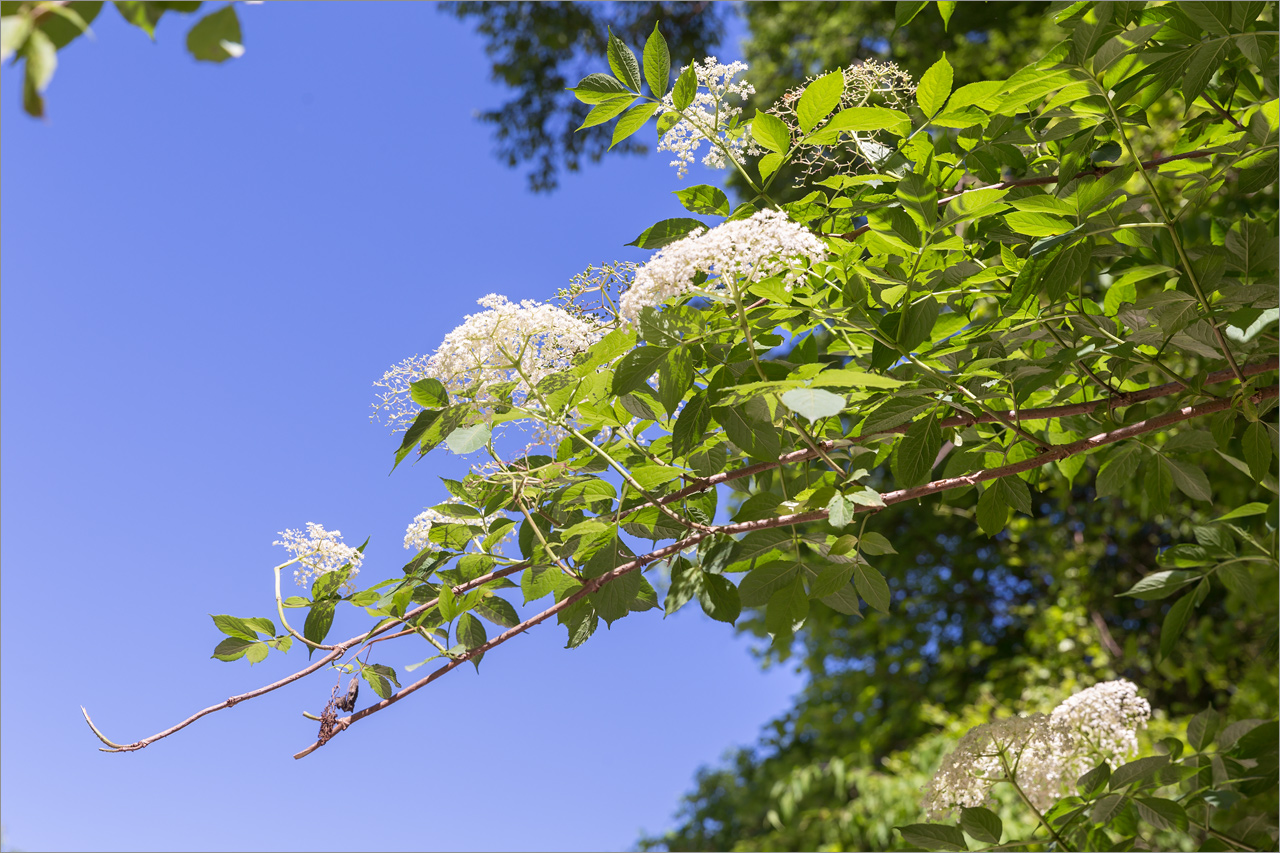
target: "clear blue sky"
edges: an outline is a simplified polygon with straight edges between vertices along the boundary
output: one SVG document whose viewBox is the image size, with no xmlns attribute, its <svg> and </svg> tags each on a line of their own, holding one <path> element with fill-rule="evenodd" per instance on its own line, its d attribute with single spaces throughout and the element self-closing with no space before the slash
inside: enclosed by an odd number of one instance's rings
<svg viewBox="0 0 1280 853">
<path fill-rule="evenodd" d="M 80 40 L 61 55 L 44 124 L 21 114 L 19 76 L 3 71 L 0 358 L 2 487 L 2 818 L 10 845 L 29 850 L 628 849 L 641 830 L 663 830 L 697 767 L 754 738 L 801 684 L 792 672 L 759 672 L 744 640 L 690 608 L 665 623 L 656 612 L 629 617 L 572 652 L 559 626 L 543 626 L 487 657 L 478 676 L 467 667 L 356 727 L 302 762 L 290 756 L 315 738 L 316 725 L 300 714 L 322 708 L 333 681 L 319 676 L 212 716 L 136 754 L 104 755 L 79 715 L 84 703 L 107 736 L 124 743 L 152 734 L 200 708 L 288 673 L 306 660 L 299 651 L 254 666 L 208 659 L 219 637 L 206 614 L 272 615 L 270 567 L 285 558 L 275 533 L 313 520 L 369 544 L 364 580 L 392 576 L 404 562 L 403 528 L 417 512 L 445 497 L 436 477 L 461 470 L 457 459 L 432 458 L 387 476 L 396 439 L 369 420 L 373 381 L 394 361 L 432 349 L 485 292 L 545 300 L 589 263 L 646 256 L 622 245 L 655 220 L 680 213 L 668 157 L 616 158 L 567 178 L 554 196 L 530 196 L 523 175 L 495 161 L 489 129 L 471 116 L 503 100 L 472 31 L 426 4 L 240 6 L 248 53 L 224 66 L 197 65 L 181 48 L 190 17 L 166 16 L 154 45 L 107 8 L 94 26 L 97 41 Z M 389 645 L 381 660 L 399 669 L 423 655 Z M 363 623 L 350 613 L 332 635 L 350 637 Z M 683 185 L 718 177 L 693 172 Z"/>
</svg>

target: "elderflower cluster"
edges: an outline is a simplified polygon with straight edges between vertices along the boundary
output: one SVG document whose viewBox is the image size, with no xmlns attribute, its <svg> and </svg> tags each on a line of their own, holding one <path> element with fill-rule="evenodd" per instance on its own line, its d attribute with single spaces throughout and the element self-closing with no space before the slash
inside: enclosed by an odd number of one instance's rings
<svg viewBox="0 0 1280 853">
<path fill-rule="evenodd" d="M 383 389 L 375 406 L 375 417 L 380 410 L 385 422 L 397 430 L 406 429 L 421 409 L 410 397 L 411 384 L 428 377 L 437 379 L 452 391 L 472 390 L 480 402 L 492 402 L 496 397 L 487 390 L 496 383 L 511 382 L 513 396 L 520 399 L 545 376 L 567 369 L 573 356 L 586 350 L 603 336 L 606 327 L 588 319 L 574 316 L 559 307 L 527 300 L 514 304 L 501 295 L 488 294 L 477 301 L 486 310 L 467 316 L 462 324 L 449 333 L 431 357 L 413 356 L 390 368 L 374 386 Z"/>
<path fill-rule="evenodd" d="M 1137 695 L 1137 687 L 1126 679 L 1101 683 L 1075 694 L 1058 705 L 1049 716 L 1038 714 L 1023 718 L 1015 717 L 972 728 L 960 741 L 954 751 L 946 757 L 926 789 L 924 807 L 933 819 L 954 809 L 981 805 L 989 800 L 991 786 L 1000 781 L 1016 782 L 1037 809 L 1044 811 L 1059 797 L 1073 792 L 1078 778 L 1103 760 L 1115 768 L 1137 752 L 1137 731 L 1146 727 L 1152 711 L 1148 702 Z"/>
<path fill-rule="evenodd" d="M 479 525 L 487 528 L 501 516 L 495 515 L 482 518 L 465 518 L 449 516 L 431 507 L 418 514 L 408 526 L 404 539 L 404 547 L 409 550 L 418 551 L 430 545 L 429 533 L 433 525 L 440 524 L 456 524 Z"/>
<path fill-rule="evenodd" d="M 876 141 L 877 132 L 842 131 L 834 137 L 821 142 L 810 142 L 796 149 L 792 162 L 800 168 L 796 183 L 801 184 L 825 175 L 836 174 L 850 175 L 869 164 L 873 167 L 893 151 Z M 844 79 L 844 87 L 838 107 L 833 113 L 853 107 L 879 106 L 906 111 L 914 101 L 916 86 L 909 73 L 892 63 L 870 59 L 840 69 Z M 786 92 L 767 112 L 783 120 L 791 130 L 793 136 L 802 136 L 796 109 L 805 89 L 815 78 L 808 78 L 805 83 Z M 826 123 L 825 118 L 816 128 L 820 132 Z"/>
<path fill-rule="evenodd" d="M 286 530 L 278 532 L 282 539 L 275 541 L 272 545 L 281 545 L 291 552 L 302 567 L 294 572 L 297 583 L 304 586 L 313 578 L 338 570 L 347 563 L 351 564 L 349 577 L 354 577 L 359 571 L 364 556 L 358 550 L 342 543 L 340 530 L 326 531 L 321 525 L 308 522 L 305 535 L 301 530 Z"/>
<path fill-rule="evenodd" d="M 676 155 L 671 165 L 678 167 L 678 176 L 683 178 L 704 139 L 713 143 L 701 162 L 710 168 L 727 168 L 726 152 L 738 162 L 743 162 L 746 155 L 760 153 L 747 131 L 737 132 L 734 121 L 741 113 L 741 107 L 728 104 L 728 97 L 746 98 L 755 93 L 754 86 L 744 81 L 734 82 L 734 77 L 747 69 L 746 64 L 738 61 L 724 66 L 714 56 L 684 68 L 682 72 L 692 67 L 700 88 L 682 117 L 661 138 L 658 151 L 669 151 Z M 673 102 L 673 92 L 668 92 L 657 114 L 678 113 Z"/>
<path fill-rule="evenodd" d="M 1138 752 L 1137 732 L 1146 727 L 1152 711 L 1149 702 L 1137 695 L 1137 687 L 1130 681 L 1122 679 L 1098 684 L 1071 696 L 1053 710 L 1051 720 L 1071 730 L 1077 742 L 1077 754 L 1070 771 L 1078 777 L 1104 760 L 1114 769 Z"/>
<path fill-rule="evenodd" d="M 981 806 L 991 801 L 990 791 L 995 782 L 1015 781 L 1039 811 L 1048 808 L 1074 780 L 1063 777 L 1065 759 L 1072 754 L 1073 744 L 1070 732 L 1042 713 L 1025 717 L 1011 717 L 975 727 L 962 737 L 955 750 L 947 756 L 925 790 L 924 808 L 934 820 L 957 808 Z"/>
<path fill-rule="evenodd" d="M 784 287 L 789 291 L 807 266 L 825 258 L 826 248 L 819 238 L 778 211 L 765 209 L 746 219 L 726 222 L 707 231 L 698 231 L 659 250 L 636 274 L 634 284 L 621 296 L 620 315 L 633 324 L 643 307 L 660 305 L 671 298 L 693 292 L 710 293 L 720 284 L 696 285 L 695 278 L 699 273 L 716 274 L 721 282 L 729 278 L 744 278 L 750 281 L 759 281 L 772 275 L 783 275 Z"/>
</svg>

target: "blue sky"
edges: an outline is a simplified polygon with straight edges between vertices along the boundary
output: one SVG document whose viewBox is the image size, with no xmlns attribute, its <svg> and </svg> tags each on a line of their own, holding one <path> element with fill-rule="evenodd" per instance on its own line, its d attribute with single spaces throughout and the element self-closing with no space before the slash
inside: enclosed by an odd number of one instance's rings
<svg viewBox="0 0 1280 853">
<path fill-rule="evenodd" d="M 487 656 L 478 677 L 469 666 L 366 721 L 302 762 L 290 756 L 313 740 L 316 726 L 300 714 L 322 708 L 333 680 L 316 677 L 207 718 L 137 754 L 103 755 L 79 715 L 83 703 L 109 738 L 128 743 L 303 665 L 301 651 L 251 666 L 208 659 L 219 637 L 206 614 L 272 615 L 271 566 L 285 559 L 276 531 L 318 521 L 355 544 L 371 536 L 363 580 L 393 576 L 404 562 L 403 528 L 418 511 L 446 497 L 436 477 L 461 472 L 459 460 L 436 456 L 387 476 L 396 440 L 369 419 L 375 380 L 390 364 L 433 347 L 488 292 L 545 300 L 588 264 L 647 255 L 623 245 L 653 221 L 682 212 L 670 189 L 720 177 L 694 172 L 681 184 L 663 156 L 611 159 L 566 178 L 554 196 L 529 195 L 523 174 L 494 160 L 489 130 L 471 116 L 502 101 L 471 29 L 423 4 L 240 6 L 247 54 L 220 67 L 194 63 L 181 48 L 191 17 L 165 17 L 153 45 L 108 8 L 94 25 L 97 41 L 80 40 L 61 55 L 45 123 L 22 115 L 18 74 L 3 70 L 0 358 L 0 486 L 2 505 L 0 800 L 8 843 L 27 850 L 440 849 L 628 849 L 641 830 L 663 830 L 697 767 L 754 738 L 762 722 L 785 709 L 801 681 L 790 671 L 761 672 L 733 631 L 688 608 L 665 622 L 654 612 L 629 617 L 572 652 L 559 626 L 543 626 Z M 423 656 L 417 648 L 390 646 L 380 660 L 399 669 Z M 331 636 L 348 637 L 364 624 L 351 612 Z"/>
</svg>

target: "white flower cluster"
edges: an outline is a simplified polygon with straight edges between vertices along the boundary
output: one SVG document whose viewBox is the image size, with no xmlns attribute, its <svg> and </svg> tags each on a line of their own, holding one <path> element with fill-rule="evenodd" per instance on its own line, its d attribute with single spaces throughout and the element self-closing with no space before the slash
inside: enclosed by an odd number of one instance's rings
<svg viewBox="0 0 1280 853">
<path fill-rule="evenodd" d="M 1149 703 L 1137 695 L 1137 687 L 1130 681 L 1122 679 L 1098 684 L 1071 696 L 1054 709 L 1051 715 L 1053 721 L 1068 728 L 1076 739 L 1077 756 L 1070 770 L 1077 778 L 1104 760 L 1114 769 L 1138 752 L 1137 732 L 1146 727 L 1152 713 Z"/>
<path fill-rule="evenodd" d="M 547 375 L 567 369 L 573 356 L 584 351 L 602 337 L 607 328 L 580 317 L 575 317 L 558 307 L 529 300 L 514 304 L 501 295 L 490 294 L 477 301 L 486 310 L 467 316 L 462 324 L 449 333 L 434 354 L 428 358 L 416 355 L 390 368 L 375 386 L 384 389 L 374 407 L 395 430 L 406 429 L 421 409 L 410 397 L 411 383 L 427 377 L 435 378 L 451 390 L 460 391 L 478 384 L 476 399 L 482 403 L 494 399 L 485 389 L 499 382 L 514 382 L 516 399 L 528 394 L 530 388 Z"/>
<path fill-rule="evenodd" d="M 718 282 L 697 287 L 693 283 L 697 272 L 713 273 L 722 281 L 728 278 L 744 278 L 750 281 L 758 281 L 776 274 L 784 274 L 784 285 L 788 292 L 807 266 L 825 258 L 826 248 L 819 238 L 778 211 L 765 209 L 745 219 L 725 222 L 707 231 L 698 231 L 661 249 L 637 271 L 634 283 L 621 297 L 620 316 L 634 324 L 642 307 L 660 305 L 670 298 L 693 292 L 709 293 L 719 286 Z"/>
<path fill-rule="evenodd" d="M 990 801 L 990 789 L 997 781 L 1014 780 L 1035 806 L 1042 811 L 1054 802 L 1074 779 L 1063 779 L 1064 759 L 1070 756 L 1072 749 L 1071 735 L 1065 727 L 1054 724 L 1043 713 L 1027 717 L 1011 717 L 975 727 L 962 737 L 955 750 L 947 756 L 925 790 L 924 806 L 931 818 L 936 819 L 957 808 L 982 806 Z"/>
<path fill-rule="evenodd" d="M 272 545 L 281 545 L 292 552 L 303 568 L 293 572 L 297 583 L 305 586 L 311 579 L 337 570 L 347 563 L 351 564 L 350 577 L 354 577 L 359 571 L 364 556 L 358 550 L 342 543 L 340 530 L 326 531 L 321 525 L 308 522 L 305 535 L 301 530 L 287 530 L 278 532 L 284 539 L 275 541 Z"/>
<path fill-rule="evenodd" d="M 729 133 L 730 124 L 741 112 L 741 107 L 731 106 L 726 99 L 731 96 L 744 99 L 755 93 L 754 87 L 745 81 L 733 82 L 733 78 L 747 69 L 746 64 L 738 61 L 724 66 L 714 57 L 708 57 L 702 63 L 695 62 L 692 66 L 700 88 L 683 117 L 664 134 L 658 146 L 658 151 L 669 151 L 677 155 L 670 165 L 678 166 L 678 177 L 684 177 L 701 143 L 706 140 L 713 144 L 703 160 L 704 165 L 714 168 L 727 168 L 726 152 L 741 164 L 747 154 L 759 153 L 748 132 Z M 657 113 L 677 112 L 673 100 L 673 93 L 669 91 Z"/>
<path fill-rule="evenodd" d="M 497 515 L 480 518 L 463 518 L 446 515 L 435 509 L 428 508 L 416 516 L 406 529 L 406 534 L 404 538 L 404 547 L 409 550 L 418 551 L 430 545 L 429 533 L 434 524 L 466 524 L 487 527 L 502 516 Z"/>
<path fill-rule="evenodd" d="M 926 788 L 924 806 L 932 819 L 962 807 L 974 807 L 989 802 L 991 786 L 1000 781 L 1014 781 L 1042 813 L 1060 797 L 1072 792 L 1079 777 L 1105 759 L 1114 768 L 1137 752 L 1137 730 L 1145 728 L 1151 712 L 1148 702 L 1137 695 L 1137 687 L 1126 679 L 1097 684 L 1066 699 L 1049 714 L 1010 718 L 975 727 L 968 732 L 946 758 Z"/>
</svg>

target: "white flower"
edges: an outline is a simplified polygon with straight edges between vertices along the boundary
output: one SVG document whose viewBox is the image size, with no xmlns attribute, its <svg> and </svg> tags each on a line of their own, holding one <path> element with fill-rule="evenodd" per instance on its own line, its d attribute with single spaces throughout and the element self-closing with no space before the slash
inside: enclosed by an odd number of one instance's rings
<svg viewBox="0 0 1280 853">
<path fill-rule="evenodd" d="M 340 530 L 327 531 L 320 525 L 308 521 L 306 534 L 299 530 L 287 530 L 278 532 L 283 539 L 275 541 L 273 545 L 281 545 L 292 552 L 303 568 L 295 571 L 295 578 L 299 585 L 305 585 L 312 578 L 338 570 L 348 563 L 352 564 L 348 578 L 353 578 L 359 571 L 364 556 L 358 550 L 342 543 Z"/>
<path fill-rule="evenodd" d="M 518 401 L 527 396 L 531 388 L 548 375 L 567 369 L 573 356 L 584 351 L 604 336 L 605 326 L 572 315 L 558 307 L 529 300 L 511 304 L 504 296 L 490 294 L 477 301 L 486 310 L 467 316 L 462 324 L 449 333 L 432 357 L 414 356 L 390 368 L 375 386 L 385 389 L 373 407 L 382 411 L 384 421 L 396 429 L 406 429 L 422 408 L 410 398 L 410 385 L 423 378 L 435 378 L 452 391 L 474 390 L 478 402 L 493 402 L 496 397 L 487 390 L 499 382 L 514 382 L 512 393 Z"/>
<path fill-rule="evenodd" d="M 726 168 L 725 148 L 737 162 L 743 162 L 745 154 L 760 153 L 747 132 L 729 133 L 730 124 L 741 112 L 741 108 L 729 105 L 726 100 L 730 95 L 745 99 L 755 92 L 754 87 L 745 81 L 733 82 L 734 77 L 748 68 L 744 62 L 721 65 L 715 57 L 709 57 L 701 63 L 695 62 L 692 66 L 699 85 L 707 91 L 699 90 L 682 118 L 664 134 L 657 150 L 673 152 L 677 157 L 670 164 L 678 167 L 678 175 L 683 178 L 699 147 L 705 139 L 714 142 L 703 160 L 704 165 L 714 168 Z M 657 114 L 677 112 L 673 100 L 673 92 L 668 92 Z"/>
<path fill-rule="evenodd" d="M 1075 737 L 1077 752 L 1068 770 L 1078 777 L 1105 760 L 1113 769 L 1138 752 L 1137 731 L 1145 728 L 1151 715 L 1150 703 L 1137 695 L 1137 687 L 1130 681 L 1122 679 L 1101 683 L 1073 695 L 1056 707 L 1050 716 L 1053 722 L 1070 730 Z"/>
<path fill-rule="evenodd" d="M 936 819 L 958 808 L 980 806 L 990 801 L 990 788 L 999 781 L 1015 781 L 1035 806 L 1042 812 L 1074 784 L 1075 778 L 1064 778 L 1063 769 L 1073 750 L 1071 734 L 1066 728 L 1053 722 L 1042 713 L 1026 717 L 1011 717 L 975 727 L 963 736 L 954 751 L 944 759 L 939 769 L 926 787 L 924 805 L 931 818 Z"/>
<path fill-rule="evenodd" d="M 622 318 L 635 323 L 643 306 L 659 306 L 671 298 L 689 293 L 707 293 L 713 291 L 727 278 L 743 278 L 753 282 L 778 274 L 784 275 L 784 285 L 789 291 L 807 266 L 823 259 L 826 254 L 825 246 L 819 238 L 777 210 L 761 210 L 746 219 L 726 222 L 707 231 L 698 231 L 661 249 L 637 271 L 634 283 L 622 296 L 620 310 Z M 720 280 L 695 286 L 694 277 L 699 272 L 715 274 Z"/>
<path fill-rule="evenodd" d="M 1036 807 L 1042 812 L 1061 796 L 1074 792 L 1077 779 L 1105 759 L 1113 769 L 1138 751 L 1136 732 L 1146 726 L 1151 714 L 1150 704 L 1137 695 L 1137 687 L 1126 679 L 1101 683 L 1071 696 L 1055 708 L 1049 716 L 1039 714 L 1024 718 L 1015 717 L 972 728 L 959 742 L 954 752 L 947 756 L 926 789 L 925 808 L 934 819 L 956 808 L 979 806 L 988 800 L 990 788 L 998 781 L 1015 781 Z"/>
<path fill-rule="evenodd" d="M 430 545 L 429 533 L 434 524 L 463 524 L 481 526 L 487 530 L 492 523 L 503 516 L 497 514 L 481 518 L 463 518 L 446 515 L 435 509 L 429 507 L 416 516 L 406 529 L 406 534 L 404 538 L 404 547 L 409 550 L 418 551 Z"/>
</svg>

